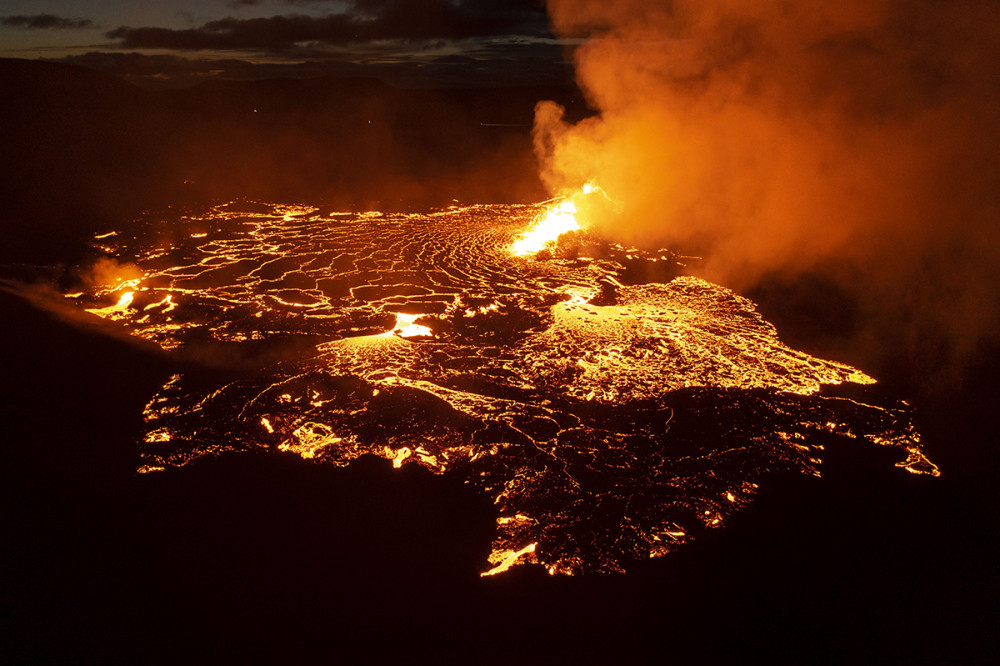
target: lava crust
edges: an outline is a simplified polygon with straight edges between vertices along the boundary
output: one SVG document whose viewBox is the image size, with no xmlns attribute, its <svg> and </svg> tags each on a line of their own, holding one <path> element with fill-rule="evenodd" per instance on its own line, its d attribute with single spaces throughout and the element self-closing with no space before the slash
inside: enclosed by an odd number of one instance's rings
<svg viewBox="0 0 1000 666">
<path fill-rule="evenodd" d="M 867 404 L 863 388 L 875 381 L 859 370 L 788 348 L 748 300 L 714 284 L 665 268 L 670 258 L 577 244 L 572 252 L 519 257 L 509 251 L 514 238 L 542 212 L 539 206 L 492 205 L 457 207 L 429 214 L 331 213 L 311 207 L 233 203 L 169 221 L 150 217 L 94 241 L 121 274 L 71 295 L 92 313 L 124 323 L 133 333 L 175 353 L 243 369 L 213 385 L 177 374 L 149 401 L 140 472 L 152 472 L 222 452 L 272 448 L 328 464 L 345 465 L 367 453 L 457 476 L 496 503 L 497 534 L 485 575 L 534 561 L 554 574 L 623 571 L 644 559 L 665 554 L 707 528 L 717 527 L 752 498 L 764 476 L 778 471 L 819 475 L 824 448 L 850 438 L 898 450 L 898 465 L 914 473 L 937 473 L 924 455 L 906 403 Z M 822 394 L 823 385 L 857 384 L 858 400 Z M 642 282 L 637 275 L 667 276 L 664 282 Z"/>
</svg>

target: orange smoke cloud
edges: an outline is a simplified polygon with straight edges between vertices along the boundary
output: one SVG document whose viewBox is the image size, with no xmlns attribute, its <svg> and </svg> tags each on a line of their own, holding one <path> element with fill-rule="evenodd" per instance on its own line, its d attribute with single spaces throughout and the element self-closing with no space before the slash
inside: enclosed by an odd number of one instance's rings
<svg viewBox="0 0 1000 666">
<path fill-rule="evenodd" d="M 82 277 L 83 281 L 92 288 L 101 289 L 113 289 L 129 281 L 136 280 L 143 277 L 143 272 L 136 265 L 128 263 L 121 263 L 110 257 L 100 257 Z"/>
<path fill-rule="evenodd" d="M 704 257 L 701 274 L 736 288 L 748 288 L 764 275 L 824 270 L 879 301 L 879 307 L 911 319 L 918 310 L 959 355 L 968 352 L 997 321 L 995 252 L 1000 248 L 1000 113 L 1000 26 L 997 3 L 991 0 L 847 0 L 837 3 L 778 0 L 676 0 L 663 4 L 632 0 L 548 0 L 548 8 L 556 35 L 587 38 L 574 52 L 578 81 L 598 115 L 571 126 L 557 105 L 543 101 L 536 109 L 535 144 L 544 183 L 554 192 L 593 181 L 622 203 L 622 214 L 589 221 L 618 240 L 646 246 L 667 246 Z"/>
</svg>

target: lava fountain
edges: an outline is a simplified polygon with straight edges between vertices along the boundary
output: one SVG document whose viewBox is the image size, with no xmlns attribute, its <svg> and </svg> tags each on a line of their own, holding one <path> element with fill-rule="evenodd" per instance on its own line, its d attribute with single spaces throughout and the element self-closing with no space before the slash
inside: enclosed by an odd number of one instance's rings
<svg viewBox="0 0 1000 666">
<path fill-rule="evenodd" d="M 547 203 L 543 213 L 539 215 L 530 228 L 521 235 L 511 246 L 511 252 L 519 257 L 536 254 L 547 247 L 555 245 L 563 234 L 583 230 L 586 225 L 582 224 L 578 218 L 581 214 L 580 208 L 593 207 L 593 200 L 596 198 L 612 205 L 616 208 L 621 207 L 619 203 L 612 200 L 602 188 L 588 181 L 577 191 L 556 198 Z"/>
</svg>

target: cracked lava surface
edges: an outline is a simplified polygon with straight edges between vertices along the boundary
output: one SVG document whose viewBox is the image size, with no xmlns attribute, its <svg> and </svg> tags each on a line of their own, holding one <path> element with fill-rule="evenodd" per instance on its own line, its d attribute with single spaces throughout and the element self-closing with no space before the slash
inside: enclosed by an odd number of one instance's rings
<svg viewBox="0 0 1000 666">
<path fill-rule="evenodd" d="M 94 240 L 96 248 L 133 272 L 71 297 L 92 313 L 113 320 L 171 352 L 258 359 L 240 378 L 210 386 L 173 375 L 146 407 L 140 472 L 153 472 L 226 451 L 277 449 L 325 464 L 344 465 L 366 453 L 456 476 L 498 505 L 497 532 L 484 576 L 524 563 L 539 563 L 555 574 L 625 571 L 637 561 L 666 554 L 703 529 L 718 526 L 753 498 L 763 475 L 783 471 L 819 475 L 824 450 L 850 438 L 898 450 L 898 466 L 914 473 L 938 474 L 923 454 L 908 404 L 823 395 L 823 385 L 875 383 L 860 370 L 790 349 L 748 300 L 710 282 L 679 274 L 670 257 L 593 242 L 564 255 L 515 256 L 510 245 L 542 213 L 542 205 L 488 205 L 457 207 L 429 214 L 331 213 L 309 206 L 236 202 L 166 221 L 150 216 Z M 639 268 L 646 280 L 625 279 Z"/>
</svg>

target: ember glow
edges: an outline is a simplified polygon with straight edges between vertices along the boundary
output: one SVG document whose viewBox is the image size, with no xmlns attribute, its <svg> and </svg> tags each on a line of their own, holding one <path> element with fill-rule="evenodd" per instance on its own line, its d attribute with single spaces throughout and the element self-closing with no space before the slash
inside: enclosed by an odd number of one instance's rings
<svg viewBox="0 0 1000 666">
<path fill-rule="evenodd" d="M 174 353 L 212 359 L 268 348 L 274 361 L 211 387 L 175 374 L 147 404 L 139 472 L 150 473 L 228 451 L 276 450 L 324 464 L 345 465 L 366 454 L 452 476 L 494 501 L 498 514 L 493 552 L 481 568 L 487 576 L 529 563 L 543 566 L 551 575 L 625 571 L 636 562 L 672 551 L 700 529 L 718 527 L 753 498 L 763 477 L 779 471 L 820 475 L 825 449 L 853 439 L 895 451 L 899 467 L 913 473 L 938 473 L 925 456 L 907 404 L 869 399 L 864 390 L 875 380 L 858 369 L 789 348 L 749 300 L 701 279 L 682 275 L 664 283 L 627 283 L 625 261 L 661 266 L 665 257 L 635 250 L 601 251 L 602 259 L 517 256 L 510 248 L 541 220 L 570 213 L 562 206 L 604 194 L 595 188 L 553 204 L 456 207 L 429 214 L 325 213 L 314 207 L 238 202 L 169 220 L 148 217 L 99 241 L 110 262 L 139 267 L 125 300 L 121 283 L 66 295 L 73 302 Z M 825 395 L 824 385 L 854 386 L 851 397 Z"/>
</svg>

